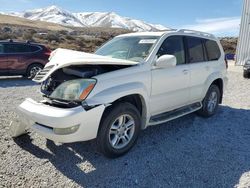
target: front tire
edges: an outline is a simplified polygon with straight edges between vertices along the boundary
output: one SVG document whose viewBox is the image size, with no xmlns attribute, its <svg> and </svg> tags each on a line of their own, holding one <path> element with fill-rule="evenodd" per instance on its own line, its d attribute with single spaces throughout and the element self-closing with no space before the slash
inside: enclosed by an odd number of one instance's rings
<svg viewBox="0 0 250 188">
<path fill-rule="evenodd" d="M 104 114 L 101 122 L 96 141 L 97 141 L 97 149 L 107 157 L 111 158 L 115 158 L 123 155 L 129 151 L 134 145 L 138 137 L 140 131 L 141 123 L 140 114 L 136 107 L 129 103 L 123 102 L 110 107 Z"/>
<path fill-rule="evenodd" d="M 221 97 L 221 93 L 217 85 L 211 85 L 209 88 L 207 93 L 202 103 L 203 107 L 198 111 L 197 110 L 198 115 L 202 116 L 207 118 L 213 116 L 217 111 L 219 103 Z"/>
</svg>

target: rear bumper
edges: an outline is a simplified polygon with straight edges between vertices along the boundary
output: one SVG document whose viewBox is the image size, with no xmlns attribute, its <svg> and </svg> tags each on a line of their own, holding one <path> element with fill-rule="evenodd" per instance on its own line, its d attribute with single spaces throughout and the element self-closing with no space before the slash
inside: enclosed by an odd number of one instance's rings
<svg viewBox="0 0 250 188">
<path fill-rule="evenodd" d="M 66 143 L 90 140 L 96 138 L 101 118 L 105 108 L 105 106 L 103 105 L 98 106 L 90 110 L 86 111 L 81 106 L 74 108 L 65 109 L 53 107 L 30 99 L 27 99 L 19 106 L 17 111 L 19 116 L 18 121 L 14 122 L 11 128 L 13 136 L 18 136 L 24 133 L 25 130 L 32 129 L 39 134 L 43 136 L 48 139 L 59 142 Z M 73 133 L 61 135 L 55 133 L 53 128 L 69 128 L 73 126 L 79 126 L 79 128 Z"/>
</svg>

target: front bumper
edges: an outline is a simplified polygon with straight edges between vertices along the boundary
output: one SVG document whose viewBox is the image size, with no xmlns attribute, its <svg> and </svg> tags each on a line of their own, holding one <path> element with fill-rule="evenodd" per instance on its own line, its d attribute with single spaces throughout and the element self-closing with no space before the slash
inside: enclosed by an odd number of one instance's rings
<svg viewBox="0 0 250 188">
<path fill-rule="evenodd" d="M 81 106 L 73 108 L 60 108 L 54 107 L 35 101 L 31 99 L 26 99 L 18 108 L 17 112 L 19 116 L 18 120 L 11 125 L 12 136 L 15 137 L 25 133 L 26 130 L 31 129 L 48 139 L 58 142 L 65 143 L 90 140 L 96 138 L 101 118 L 105 108 L 105 106 L 101 105 L 87 111 Z M 78 130 L 72 134 L 62 135 L 55 134 L 52 128 L 67 128 L 78 125 L 79 125 Z"/>
</svg>

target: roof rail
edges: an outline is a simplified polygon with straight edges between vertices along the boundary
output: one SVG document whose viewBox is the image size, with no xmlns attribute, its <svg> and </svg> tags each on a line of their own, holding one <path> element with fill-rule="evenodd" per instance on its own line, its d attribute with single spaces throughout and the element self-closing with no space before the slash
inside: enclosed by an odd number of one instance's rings
<svg viewBox="0 0 250 188">
<path fill-rule="evenodd" d="M 170 31 L 177 31 L 177 29 L 168 28 L 166 29 L 158 30 L 161 32 L 167 31 L 165 32 Z"/>
<path fill-rule="evenodd" d="M 201 36 L 210 37 L 215 39 L 216 37 L 212 34 L 204 32 L 192 30 L 186 29 L 181 29 L 179 30 L 178 31 L 178 32 L 183 33 L 197 34 Z"/>
</svg>

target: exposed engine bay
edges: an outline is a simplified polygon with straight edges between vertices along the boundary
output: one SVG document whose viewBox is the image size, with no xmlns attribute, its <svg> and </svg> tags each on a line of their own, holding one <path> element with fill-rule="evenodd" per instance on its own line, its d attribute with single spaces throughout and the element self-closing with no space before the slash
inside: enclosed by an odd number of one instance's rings
<svg viewBox="0 0 250 188">
<path fill-rule="evenodd" d="M 85 104 L 85 100 L 89 94 L 94 88 L 97 81 L 94 77 L 98 75 L 107 73 L 139 64 L 139 62 L 122 59 L 112 58 L 112 57 L 93 54 L 71 50 L 63 49 L 59 48 L 52 52 L 48 63 L 44 68 L 44 69 L 37 73 L 33 80 L 34 81 L 41 84 L 41 91 L 45 100 L 46 104 L 48 101 L 48 105 L 67 107 L 77 106 Z"/>
<path fill-rule="evenodd" d="M 129 67 L 128 65 L 74 65 L 66 67 L 57 70 L 50 75 L 46 80 L 42 82 L 41 87 L 41 91 L 46 98 L 50 98 L 51 93 L 61 84 L 66 81 L 83 78 L 91 78 L 98 75 L 110 72 L 124 68 Z"/>
</svg>

